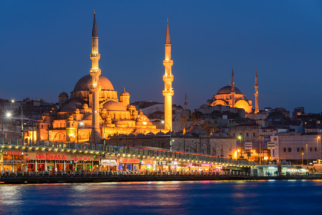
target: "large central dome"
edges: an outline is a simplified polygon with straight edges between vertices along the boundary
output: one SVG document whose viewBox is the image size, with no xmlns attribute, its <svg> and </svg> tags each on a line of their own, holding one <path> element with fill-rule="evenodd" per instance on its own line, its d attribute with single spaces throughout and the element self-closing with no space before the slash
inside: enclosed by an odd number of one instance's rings
<svg viewBox="0 0 322 215">
<path fill-rule="evenodd" d="M 74 91 L 89 91 L 92 81 L 92 77 L 91 75 L 87 75 L 83 77 L 75 84 Z M 101 75 L 99 78 L 99 82 L 101 87 L 101 90 L 109 90 L 114 91 L 114 88 L 111 82 L 105 77 Z"/>
<path fill-rule="evenodd" d="M 230 94 L 231 92 L 231 86 L 226 86 L 222 88 L 216 93 L 219 94 Z M 242 93 L 236 86 L 235 88 L 235 93 L 238 94 L 242 94 Z"/>
</svg>

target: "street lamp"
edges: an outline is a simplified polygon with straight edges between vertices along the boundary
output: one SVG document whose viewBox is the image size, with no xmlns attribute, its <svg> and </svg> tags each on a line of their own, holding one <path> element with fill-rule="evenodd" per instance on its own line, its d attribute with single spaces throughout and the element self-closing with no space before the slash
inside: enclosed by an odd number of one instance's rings
<svg viewBox="0 0 322 215">
<path fill-rule="evenodd" d="M 24 137 L 23 136 L 23 108 L 21 104 L 22 103 L 17 103 L 20 105 L 21 109 L 21 131 L 22 137 L 21 135 L 22 139 L 22 141 Z M 11 100 L 12 103 L 15 103 L 15 100 Z"/>
<path fill-rule="evenodd" d="M 243 147 L 242 143 L 243 145 L 242 140 L 242 136 L 240 135 L 239 134 L 238 138 L 240 141 L 240 145 L 241 151 L 240 156 L 242 156 L 242 145 Z"/>
<path fill-rule="evenodd" d="M 172 151 L 172 147 L 171 134 L 172 129 L 171 125 L 163 120 L 164 121 L 161 121 L 162 124 L 166 123 L 170 128 L 170 153 Z"/>
<path fill-rule="evenodd" d="M 78 128 L 79 130 L 79 125 L 82 126 L 83 126 L 83 122 L 81 120 L 77 127 L 77 135 L 76 133 L 77 137 L 77 143 L 79 143 L 79 135 Z"/>
<path fill-rule="evenodd" d="M 317 136 L 317 161 L 319 157 L 318 156 L 318 142 L 320 138 L 320 136 Z"/>
<path fill-rule="evenodd" d="M 302 148 L 302 154 L 301 152 L 302 158 L 302 167 L 304 165 L 303 160 L 303 155 L 305 154 Z"/>
</svg>

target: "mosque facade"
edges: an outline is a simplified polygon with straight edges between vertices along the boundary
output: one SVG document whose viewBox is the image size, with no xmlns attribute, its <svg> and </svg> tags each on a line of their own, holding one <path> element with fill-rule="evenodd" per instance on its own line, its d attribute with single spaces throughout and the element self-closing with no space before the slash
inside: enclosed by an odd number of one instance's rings
<svg viewBox="0 0 322 215">
<path fill-rule="evenodd" d="M 37 139 L 61 142 L 82 142 L 99 143 L 102 139 L 106 139 L 115 134 L 139 134 L 156 133 L 161 132 L 150 121 L 141 111 L 136 110 L 135 106 L 130 105 L 130 94 L 124 90 L 118 99 L 118 94 L 115 90 L 110 80 L 103 76 L 99 67 L 100 53 L 99 55 L 98 36 L 96 18 L 94 12 L 94 17 L 92 33 L 92 52 L 90 56 L 93 63 L 88 75 L 83 76 L 76 84 L 70 95 L 63 91 L 59 96 L 59 110 L 53 109 L 48 113 L 44 114 L 41 119 L 36 124 Z M 163 78 L 166 86 L 163 92 L 168 105 L 172 107 L 172 102 L 171 98 L 173 94 L 171 83 L 173 79 L 171 72 L 172 61 L 171 58 L 171 45 L 166 43 L 166 58 L 164 62 L 166 69 L 166 77 Z M 168 41 L 170 41 L 169 28 L 167 24 L 167 33 Z M 163 132 L 167 132 L 170 130 L 167 126 Z"/>
<path fill-rule="evenodd" d="M 253 104 L 251 99 L 247 99 L 247 98 L 236 86 L 235 88 L 234 76 L 234 72 L 232 69 L 232 81 L 230 85 L 230 83 L 226 86 L 222 87 L 211 99 L 207 100 L 207 105 L 204 105 L 200 108 L 203 108 L 211 106 L 217 106 L 219 105 L 224 106 L 228 106 L 232 108 L 237 108 L 244 109 L 246 113 L 250 113 L 254 112 L 255 113 L 259 112 L 258 97 L 258 79 L 257 72 L 256 70 L 255 81 L 255 110 L 253 110 Z"/>
</svg>

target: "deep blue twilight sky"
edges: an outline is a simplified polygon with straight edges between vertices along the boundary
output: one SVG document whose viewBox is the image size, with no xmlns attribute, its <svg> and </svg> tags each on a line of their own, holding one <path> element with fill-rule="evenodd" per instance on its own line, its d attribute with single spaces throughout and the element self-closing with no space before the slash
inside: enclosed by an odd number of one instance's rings
<svg viewBox="0 0 322 215">
<path fill-rule="evenodd" d="M 236 86 L 249 98 L 254 100 L 254 75 L 257 67 L 259 78 L 259 104 L 261 109 L 267 106 L 273 107 L 284 107 L 291 111 L 297 106 L 304 106 L 307 112 L 322 112 L 321 86 L 322 78 L 322 1 L 315 0 L 305 1 L 290 0 L 262 1 L 195 1 L 185 0 L 165 1 L 31 1 L 17 1 L 1 0 L 0 5 L 0 67 L 1 71 L 0 86 L 0 98 L 21 100 L 26 97 L 41 99 L 51 102 L 57 102 L 59 93 L 64 89 L 70 94 L 79 78 L 88 74 L 91 67 L 89 55 L 91 51 L 91 34 L 93 18 L 93 10 L 96 9 L 102 74 L 110 80 L 119 94 L 125 87 L 131 96 L 131 102 L 142 100 L 152 100 L 162 102 L 164 45 L 167 16 L 169 19 L 172 48 L 174 83 L 174 103 L 183 105 L 185 92 L 188 97 L 189 108 L 194 109 L 206 102 L 210 98 L 222 87 L 228 84 L 231 77 L 231 68 L 234 67 Z"/>
</svg>

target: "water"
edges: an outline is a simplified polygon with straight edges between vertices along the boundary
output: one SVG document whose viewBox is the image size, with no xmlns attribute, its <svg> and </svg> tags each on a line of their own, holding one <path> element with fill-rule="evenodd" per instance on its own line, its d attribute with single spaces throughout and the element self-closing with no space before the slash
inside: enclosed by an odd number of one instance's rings
<svg viewBox="0 0 322 215">
<path fill-rule="evenodd" d="M 322 181 L 193 181 L 189 182 L 151 182 L 117 183 L 75 184 L 49 184 L 27 185 L 0 185 L 0 214 L 43 214 L 47 215 L 52 214 L 152 214 L 233 214 L 245 215 L 254 214 L 281 214 L 285 215 L 292 214 L 322 214 Z"/>
</svg>

